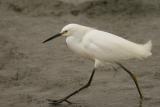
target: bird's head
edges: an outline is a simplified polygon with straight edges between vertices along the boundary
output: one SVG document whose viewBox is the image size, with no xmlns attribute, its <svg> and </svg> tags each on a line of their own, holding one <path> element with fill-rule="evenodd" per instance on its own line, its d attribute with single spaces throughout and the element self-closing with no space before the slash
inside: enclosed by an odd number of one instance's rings
<svg viewBox="0 0 160 107">
<path fill-rule="evenodd" d="M 61 33 L 58 33 L 53 36 L 49 38 L 42 42 L 44 43 L 56 38 L 62 36 L 66 36 L 64 37 L 79 35 L 79 36 L 84 35 L 87 31 L 91 29 L 91 28 L 76 24 L 69 24 L 65 26 L 64 26 L 60 32 Z"/>
</svg>

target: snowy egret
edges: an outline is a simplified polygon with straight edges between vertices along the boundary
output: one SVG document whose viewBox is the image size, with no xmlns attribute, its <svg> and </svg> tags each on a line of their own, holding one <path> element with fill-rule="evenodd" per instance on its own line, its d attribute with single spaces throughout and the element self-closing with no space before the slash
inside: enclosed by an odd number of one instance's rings
<svg viewBox="0 0 160 107">
<path fill-rule="evenodd" d="M 64 102 L 71 103 L 68 99 L 82 90 L 90 86 L 95 72 L 98 67 L 109 63 L 113 64 L 117 64 L 119 66 L 130 75 L 133 80 L 134 81 L 140 96 L 140 99 L 144 99 L 140 89 L 136 78 L 133 73 L 129 71 L 126 67 L 121 64 L 121 61 L 131 59 L 142 59 L 147 58 L 147 57 L 152 55 L 151 50 L 152 46 L 152 42 L 150 41 L 144 44 L 138 44 L 127 40 L 123 38 L 107 32 L 101 31 L 90 27 L 82 26 L 84 25 L 72 24 L 68 24 L 62 28 L 61 32 L 51 37 L 44 41 L 42 42 L 44 43 L 60 36 L 65 36 L 67 45 L 70 49 L 76 53 L 88 58 L 94 61 L 95 62 L 93 70 L 88 82 L 83 86 L 77 90 L 63 98 L 58 100 L 49 100 L 51 104 L 58 104 Z"/>
</svg>

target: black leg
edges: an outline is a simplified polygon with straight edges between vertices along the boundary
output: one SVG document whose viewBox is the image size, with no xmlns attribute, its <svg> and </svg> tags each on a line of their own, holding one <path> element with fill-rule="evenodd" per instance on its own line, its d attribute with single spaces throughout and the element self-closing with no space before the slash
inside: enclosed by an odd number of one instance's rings
<svg viewBox="0 0 160 107">
<path fill-rule="evenodd" d="M 143 96 L 139 87 L 138 82 L 136 78 L 132 72 L 131 72 L 125 67 L 121 64 L 119 63 L 117 63 L 119 66 L 129 74 L 135 83 L 140 96 L 141 100 L 143 99 Z"/>
<path fill-rule="evenodd" d="M 48 100 L 50 103 L 51 104 L 56 104 L 54 105 L 59 104 L 63 102 L 66 102 L 70 104 L 72 103 L 69 101 L 68 100 L 70 97 L 78 93 L 84 89 L 90 86 L 94 75 L 95 74 L 95 70 L 97 69 L 94 68 L 88 82 L 83 86 L 77 90 L 75 91 L 63 98 L 58 100 L 52 100 L 48 99 Z"/>
</svg>

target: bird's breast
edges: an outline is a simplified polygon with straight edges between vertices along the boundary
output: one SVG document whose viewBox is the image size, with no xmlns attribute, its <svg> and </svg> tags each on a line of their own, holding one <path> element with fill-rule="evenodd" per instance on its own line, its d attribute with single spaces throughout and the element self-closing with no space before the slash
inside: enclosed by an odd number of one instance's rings
<svg viewBox="0 0 160 107">
<path fill-rule="evenodd" d="M 76 38 L 71 36 L 72 37 L 67 37 L 66 40 L 67 47 L 71 49 L 71 50 L 77 54 L 78 54 L 85 57 L 89 58 L 89 56 L 85 51 L 83 46 L 80 40 Z"/>
</svg>

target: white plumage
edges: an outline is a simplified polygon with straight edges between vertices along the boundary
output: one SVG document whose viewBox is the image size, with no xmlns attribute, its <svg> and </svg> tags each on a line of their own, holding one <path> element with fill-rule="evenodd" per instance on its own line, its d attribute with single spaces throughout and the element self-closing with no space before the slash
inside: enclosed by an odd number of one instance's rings
<svg viewBox="0 0 160 107">
<path fill-rule="evenodd" d="M 112 63 L 135 58 L 140 59 L 146 58 L 151 55 L 152 55 L 151 50 L 152 45 L 151 41 L 149 41 L 145 44 L 139 44 L 132 42 L 110 33 L 102 31 L 92 28 L 76 24 L 68 24 L 70 25 L 66 25 L 62 30 L 62 32 L 67 30 L 68 31 L 67 34 L 64 34 L 67 36 L 66 41 L 67 44 L 70 49 L 75 52 L 86 57 L 88 57 L 96 61 L 103 63 Z"/>
</svg>

